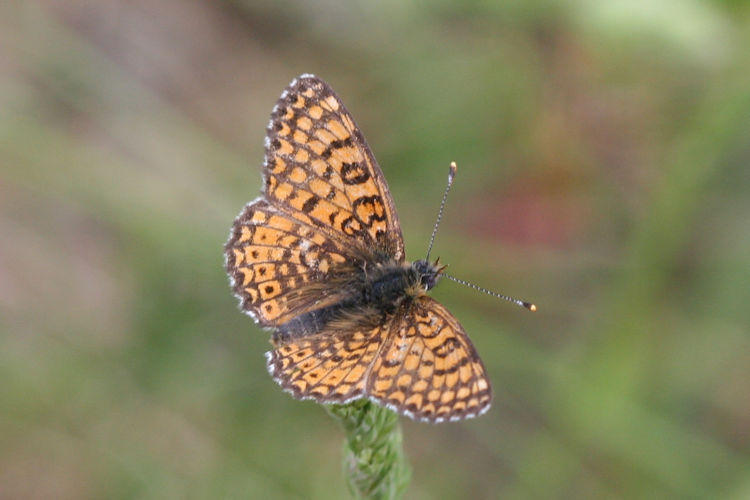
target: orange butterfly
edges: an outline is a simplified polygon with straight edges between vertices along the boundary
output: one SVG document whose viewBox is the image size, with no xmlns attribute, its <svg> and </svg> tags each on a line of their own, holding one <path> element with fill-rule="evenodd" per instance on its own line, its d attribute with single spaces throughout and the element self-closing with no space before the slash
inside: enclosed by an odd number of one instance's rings
<svg viewBox="0 0 750 500">
<path fill-rule="evenodd" d="M 321 403 L 342 403 L 365 397 L 411 418 L 432 422 L 454 421 L 479 415 L 488 410 L 492 397 L 490 384 L 483 365 L 463 328 L 449 311 L 425 293 L 435 285 L 443 268 L 424 260 L 407 263 L 399 220 L 382 172 L 361 133 L 339 98 L 325 82 L 309 74 L 293 80 L 274 107 L 267 132 L 262 195 L 247 205 L 235 221 L 225 249 L 226 268 L 241 306 L 259 325 L 273 329 L 273 350 L 267 353 L 268 369 L 274 379 L 297 399 L 313 399 Z"/>
</svg>

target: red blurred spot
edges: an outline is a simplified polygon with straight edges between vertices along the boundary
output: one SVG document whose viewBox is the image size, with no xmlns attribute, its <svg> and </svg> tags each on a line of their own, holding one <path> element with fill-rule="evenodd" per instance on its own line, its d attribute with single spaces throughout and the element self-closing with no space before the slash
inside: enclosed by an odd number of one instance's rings
<svg viewBox="0 0 750 500">
<path fill-rule="evenodd" d="M 590 210 L 587 203 L 573 191 L 572 182 L 559 178 L 553 179 L 548 177 L 534 178 L 529 177 L 517 178 L 502 188 L 485 192 L 467 208 L 468 215 L 465 220 L 469 221 L 468 230 L 473 233 L 471 237 L 507 242 L 523 246 L 537 246 L 558 247 L 568 245 L 580 235 L 589 218 Z"/>
</svg>

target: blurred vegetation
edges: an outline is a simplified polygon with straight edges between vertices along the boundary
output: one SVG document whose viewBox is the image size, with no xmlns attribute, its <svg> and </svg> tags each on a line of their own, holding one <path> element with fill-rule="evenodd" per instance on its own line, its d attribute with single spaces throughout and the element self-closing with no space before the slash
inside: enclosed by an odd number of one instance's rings
<svg viewBox="0 0 750 500">
<path fill-rule="evenodd" d="M 0 19 L 0 498 L 348 498 L 340 466 L 343 431 L 321 406 L 293 400 L 272 382 L 263 365 L 268 336 L 237 310 L 222 267 L 222 248 L 234 215 L 259 191 L 264 127 L 282 88 L 298 73 L 314 72 L 334 87 L 362 127 L 391 185 L 412 260 L 424 254 L 450 160 L 458 162 L 457 180 L 435 248 L 454 275 L 538 303 L 535 315 L 446 281 L 433 293 L 459 317 L 486 364 L 495 389 L 494 407 L 483 417 L 460 424 L 426 425 L 402 419 L 404 442 L 414 476 L 406 498 L 750 498 L 750 484 L 750 53 L 750 5 L 743 1 L 602 2 L 557 0 L 460 2 L 145 1 L 59 2 L 3 2 Z"/>
</svg>

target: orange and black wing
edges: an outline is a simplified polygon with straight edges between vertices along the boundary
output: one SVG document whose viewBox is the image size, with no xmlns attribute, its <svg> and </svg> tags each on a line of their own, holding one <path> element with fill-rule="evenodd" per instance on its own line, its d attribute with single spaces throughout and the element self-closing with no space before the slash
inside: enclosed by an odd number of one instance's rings
<svg viewBox="0 0 750 500">
<path fill-rule="evenodd" d="M 419 296 L 396 317 L 390 332 L 370 371 L 367 383 L 367 394 L 373 400 L 411 418 L 432 422 L 454 421 L 477 416 L 489 409 L 492 397 L 490 383 L 483 365 L 466 333 L 453 315 L 442 304 L 427 296 Z"/>
<path fill-rule="evenodd" d="M 404 261 L 404 247 L 399 221 L 383 175 L 361 133 L 339 99 L 326 83 L 310 75 L 303 75 L 289 85 L 274 108 L 267 131 L 263 194 L 247 205 L 235 221 L 225 249 L 225 263 L 235 294 L 241 300 L 241 308 L 265 328 L 278 326 L 301 314 L 337 301 L 347 273 L 383 261 Z"/>
<path fill-rule="evenodd" d="M 361 249 L 367 249 L 390 260 L 404 261 L 404 246 L 398 217 L 383 174 L 359 129 L 339 98 L 325 82 L 311 75 L 303 75 L 293 81 L 283 93 L 273 110 L 267 132 L 264 172 L 264 197 L 274 206 L 304 224 L 319 228 L 331 237 Z"/>
<path fill-rule="evenodd" d="M 234 293 L 239 299 L 242 310 L 251 315 L 261 326 L 271 327 L 280 325 L 315 307 L 323 306 L 329 301 L 336 302 L 340 290 L 333 286 L 323 286 L 332 276 L 332 269 L 340 269 L 347 264 L 349 249 L 337 239 L 331 239 L 327 232 L 300 222 L 262 199 L 247 205 L 235 221 L 230 238 L 225 247 L 225 262 Z"/>
<path fill-rule="evenodd" d="M 490 383 L 484 367 L 468 337 L 458 322 L 441 304 L 427 296 L 420 296 L 411 304 L 405 306 L 385 324 L 353 331 L 326 331 L 314 336 L 292 340 L 267 354 L 269 372 L 280 385 L 298 399 L 313 399 L 321 403 L 343 403 L 363 396 L 413 419 L 431 422 L 455 421 L 480 415 L 490 407 L 492 397 Z"/>
<path fill-rule="evenodd" d="M 312 399 L 323 404 L 342 403 L 366 396 L 367 380 L 374 361 L 383 343 L 385 332 L 382 324 L 365 328 L 354 328 L 350 330 L 336 330 L 322 332 L 316 335 L 294 339 L 266 354 L 268 371 L 271 375 L 284 389 L 298 399 Z"/>
</svg>

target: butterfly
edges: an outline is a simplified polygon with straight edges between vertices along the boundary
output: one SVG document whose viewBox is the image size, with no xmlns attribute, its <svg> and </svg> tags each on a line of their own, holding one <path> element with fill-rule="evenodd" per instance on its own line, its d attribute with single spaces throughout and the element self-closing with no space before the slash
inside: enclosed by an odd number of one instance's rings
<svg viewBox="0 0 750 500">
<path fill-rule="evenodd" d="M 493 394 L 484 366 L 461 324 L 444 306 L 426 294 L 438 281 L 444 268 L 436 262 L 406 260 L 399 218 L 383 174 L 363 136 L 338 96 L 324 81 L 305 73 L 291 82 L 275 105 L 266 131 L 262 194 L 246 206 L 235 220 L 225 250 L 225 266 L 241 308 L 261 326 L 272 330 L 273 351 L 266 353 L 268 372 L 294 398 L 341 404 L 365 397 L 415 420 L 431 422 L 455 421 L 479 415 L 489 410 Z"/>
</svg>

